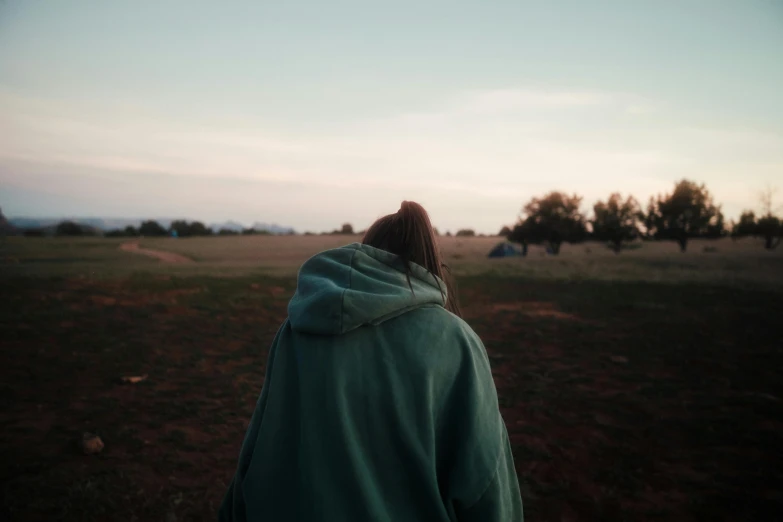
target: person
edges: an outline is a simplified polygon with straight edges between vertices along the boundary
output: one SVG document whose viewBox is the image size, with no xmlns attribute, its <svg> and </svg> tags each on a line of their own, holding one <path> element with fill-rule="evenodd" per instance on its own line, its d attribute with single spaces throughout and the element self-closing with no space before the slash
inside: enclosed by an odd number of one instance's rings
<svg viewBox="0 0 783 522">
<path fill-rule="evenodd" d="M 522 502 L 507 431 L 500 411 L 487 353 L 477 334 L 462 320 L 454 284 L 443 262 L 427 212 L 415 202 L 403 202 L 398 212 L 378 219 L 367 231 L 361 242 L 319 253 L 304 263 L 298 274 L 297 289 L 288 306 L 288 317 L 277 333 L 269 352 L 264 383 L 240 452 L 237 468 L 219 511 L 220 521 L 405 521 L 450 521 L 515 522 L 523 519 Z"/>
</svg>

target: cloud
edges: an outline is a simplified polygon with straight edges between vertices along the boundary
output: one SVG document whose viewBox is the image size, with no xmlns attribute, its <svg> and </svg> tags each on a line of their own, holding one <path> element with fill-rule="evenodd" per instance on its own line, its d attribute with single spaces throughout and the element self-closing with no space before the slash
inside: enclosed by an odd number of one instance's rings
<svg viewBox="0 0 783 522">
<path fill-rule="evenodd" d="M 629 115 L 635 115 L 633 116 L 644 115 L 648 115 L 654 113 L 656 109 L 652 104 L 645 104 L 641 103 L 639 104 L 630 104 L 625 107 L 625 113 Z"/>
<path fill-rule="evenodd" d="M 358 119 L 326 129 L 226 123 L 182 119 L 126 104 L 89 104 L 27 98 L 0 90 L 0 108 L 6 116 L 0 121 L 0 161 L 45 162 L 55 172 L 61 165 L 64 176 L 79 176 L 79 168 L 92 173 L 97 196 L 109 177 L 123 173 L 153 187 L 154 174 L 197 180 L 209 195 L 229 194 L 243 180 L 280 187 L 289 186 L 300 188 L 265 204 L 283 214 L 300 193 L 312 201 L 299 203 L 314 212 L 316 208 L 356 207 L 350 196 L 366 198 L 381 197 L 390 205 L 395 197 L 425 199 L 457 220 L 459 206 L 482 209 L 473 226 L 494 230 L 500 215 L 515 216 L 523 200 L 551 188 L 582 193 L 588 203 L 616 189 L 642 198 L 666 190 L 678 177 L 688 177 L 714 184 L 716 198 L 728 193 L 741 168 L 746 182 L 773 179 L 783 160 L 783 141 L 778 134 L 751 129 L 714 128 L 687 124 L 660 102 L 624 93 L 512 88 L 459 92 L 432 102 L 428 111 L 403 111 L 378 119 Z M 319 191 L 342 203 L 333 205 L 319 199 Z"/>
<path fill-rule="evenodd" d="M 556 108 L 591 107 L 603 105 L 612 102 L 611 96 L 605 94 L 592 92 L 529 90 L 521 89 L 496 89 L 494 90 L 480 91 L 469 95 L 463 103 L 463 111 L 475 114 L 494 114 L 502 112 L 545 108 L 549 109 Z"/>
</svg>

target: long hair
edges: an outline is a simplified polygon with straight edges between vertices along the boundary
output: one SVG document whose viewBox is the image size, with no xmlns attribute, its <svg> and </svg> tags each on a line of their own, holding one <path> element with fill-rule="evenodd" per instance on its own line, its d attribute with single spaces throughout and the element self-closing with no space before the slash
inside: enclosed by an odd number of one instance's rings
<svg viewBox="0 0 783 522">
<path fill-rule="evenodd" d="M 365 233 L 362 243 L 397 255 L 402 263 L 409 285 L 413 291 L 410 279 L 410 263 L 417 263 L 446 284 L 445 292 L 441 287 L 441 293 L 444 297 L 444 308 L 461 317 L 455 283 L 448 266 L 443 263 L 435 234 L 426 210 L 416 202 L 404 201 L 398 212 L 379 218 Z"/>
</svg>

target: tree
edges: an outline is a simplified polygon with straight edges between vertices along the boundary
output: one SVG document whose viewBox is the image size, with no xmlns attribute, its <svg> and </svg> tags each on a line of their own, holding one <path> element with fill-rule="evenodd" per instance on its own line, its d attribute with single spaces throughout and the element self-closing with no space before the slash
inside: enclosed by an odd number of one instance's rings
<svg viewBox="0 0 783 522">
<path fill-rule="evenodd" d="M 582 198 L 576 195 L 570 196 L 562 192 L 553 191 L 540 198 L 534 198 L 524 206 L 523 211 L 518 223 L 511 232 L 508 240 L 521 243 L 525 246 L 529 243 L 547 243 L 552 253 L 557 255 L 563 242 L 578 242 L 584 240 L 587 234 L 585 217 L 580 210 Z"/>
<path fill-rule="evenodd" d="M 775 212 L 781 208 L 774 205 L 774 199 L 777 189 L 769 185 L 760 193 L 760 200 L 762 208 L 762 217 L 758 220 L 756 234 L 764 239 L 764 245 L 767 250 L 774 250 L 780 243 L 783 236 L 783 220 L 776 216 Z"/>
<path fill-rule="evenodd" d="M 613 193 L 606 202 L 599 201 L 593 207 L 594 217 L 591 222 L 593 229 L 592 236 L 601 241 L 608 241 L 616 253 L 620 253 L 623 243 L 637 238 L 641 233 L 641 227 L 644 215 L 637 200 L 629 195 L 624 201 L 619 193 Z"/>
<path fill-rule="evenodd" d="M 657 207 L 657 200 L 651 196 L 648 202 L 643 218 L 644 234 L 643 238 L 650 239 L 656 237 L 658 229 L 661 225 L 660 218 Z"/>
<path fill-rule="evenodd" d="M 774 250 L 780 243 L 783 238 L 783 221 L 775 215 L 777 209 L 774 204 L 774 196 L 777 190 L 768 185 L 765 190 L 761 191 L 759 197 L 762 213 L 761 217 L 757 218 L 753 211 L 748 210 L 744 211 L 740 217 L 739 222 L 735 223 L 732 230 L 732 237 L 745 237 L 750 236 L 759 237 L 764 240 L 764 248 L 768 250 Z"/>
<path fill-rule="evenodd" d="M 710 239 L 716 239 L 724 237 L 727 235 L 727 232 L 722 212 L 719 211 L 717 215 L 711 223 L 707 225 L 705 233 L 704 232 L 703 237 Z"/>
<path fill-rule="evenodd" d="M 177 237 L 206 236 L 211 235 L 212 231 L 201 222 L 198 221 L 188 222 L 184 220 L 174 220 L 170 226 L 170 232 L 176 233 Z"/>
<path fill-rule="evenodd" d="M 783 236 L 783 222 L 777 217 L 773 215 L 767 215 L 757 219 L 755 215 L 752 211 L 746 211 L 742 213 L 738 222 L 733 225 L 731 236 L 736 238 L 752 236 L 764 239 L 764 248 L 768 250 L 774 250 L 780 243 Z"/>
<path fill-rule="evenodd" d="M 246 228 L 242 230 L 242 235 L 272 235 L 270 234 L 272 233 L 267 230 L 260 230 L 250 227 L 252 228 Z"/>
<path fill-rule="evenodd" d="M 134 227 L 129 225 L 122 229 L 116 229 L 110 230 L 105 233 L 105 237 L 135 237 L 139 235 L 138 230 Z"/>
<path fill-rule="evenodd" d="M 170 224 L 169 228 L 169 232 L 172 233 L 178 237 L 186 237 L 190 236 L 190 228 L 188 223 L 184 220 L 175 220 Z"/>
<path fill-rule="evenodd" d="M 340 234 L 347 235 L 353 235 L 354 233 L 353 226 L 349 223 L 344 223 L 341 228 L 340 233 Z"/>
<path fill-rule="evenodd" d="M 731 236 L 735 238 L 751 236 L 755 236 L 757 232 L 757 224 L 755 214 L 753 211 L 746 210 L 741 214 L 738 222 L 733 224 Z"/>
<path fill-rule="evenodd" d="M 764 239 L 764 247 L 768 250 L 775 250 L 783 237 L 783 223 L 778 217 L 770 215 L 765 216 L 757 220 L 753 211 L 747 210 L 740 216 L 739 222 L 735 223 L 731 230 L 731 237 L 735 238 L 752 236 Z"/>
<path fill-rule="evenodd" d="M 55 236 L 80 236 L 84 235 L 85 231 L 80 225 L 74 222 L 70 221 L 63 221 L 58 224 L 55 230 Z"/>
<path fill-rule="evenodd" d="M 511 228 L 507 226 L 503 226 L 499 233 L 498 232 L 498 236 L 503 237 L 508 237 L 511 233 Z"/>
<path fill-rule="evenodd" d="M 212 231 L 201 222 L 197 221 L 193 221 L 188 224 L 189 236 L 207 236 L 212 234 Z"/>
<path fill-rule="evenodd" d="M 26 237 L 44 237 L 46 234 L 43 228 L 26 228 L 28 229 L 23 229 L 23 236 Z"/>
<path fill-rule="evenodd" d="M 235 230 L 227 228 L 222 228 L 218 231 L 218 235 L 222 236 L 237 235 L 239 234 L 239 232 Z"/>
<path fill-rule="evenodd" d="M 459 237 L 473 237 L 476 235 L 474 230 L 470 229 L 461 229 L 457 231 L 456 236 Z"/>
<path fill-rule="evenodd" d="M 774 250 L 780 243 L 783 236 L 783 221 L 777 217 L 770 214 L 759 219 L 757 225 L 757 235 L 764 239 L 764 247 L 768 250 Z"/>
<path fill-rule="evenodd" d="M 167 235 L 166 229 L 162 227 L 159 223 L 155 221 L 150 220 L 142 222 L 139 228 L 139 234 L 143 236 L 163 236 Z"/>
<path fill-rule="evenodd" d="M 712 197 L 704 184 L 699 185 L 694 182 L 684 179 L 676 183 L 673 193 L 663 196 L 659 196 L 657 200 L 652 218 L 655 224 L 655 237 L 662 239 L 672 239 L 678 242 L 682 252 L 686 251 L 689 238 L 700 237 L 719 237 L 724 234 L 723 225 L 723 216 L 719 207 L 714 204 Z"/>
</svg>

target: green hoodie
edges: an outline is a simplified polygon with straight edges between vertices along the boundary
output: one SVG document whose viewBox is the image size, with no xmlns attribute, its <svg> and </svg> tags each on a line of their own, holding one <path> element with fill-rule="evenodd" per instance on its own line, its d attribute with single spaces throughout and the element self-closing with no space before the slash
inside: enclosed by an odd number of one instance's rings
<svg viewBox="0 0 783 522">
<path fill-rule="evenodd" d="M 500 412 L 487 354 L 479 338 L 465 322 L 443 308 L 445 284 L 423 268 L 411 263 L 410 286 L 397 256 L 365 245 L 354 244 L 317 254 L 301 267 L 296 292 L 288 307 L 289 316 L 276 335 L 268 357 L 265 380 L 240 453 L 237 470 L 218 514 L 221 521 L 437 522 L 448 521 L 516 522 L 522 520 L 522 503 L 507 433 Z"/>
</svg>

